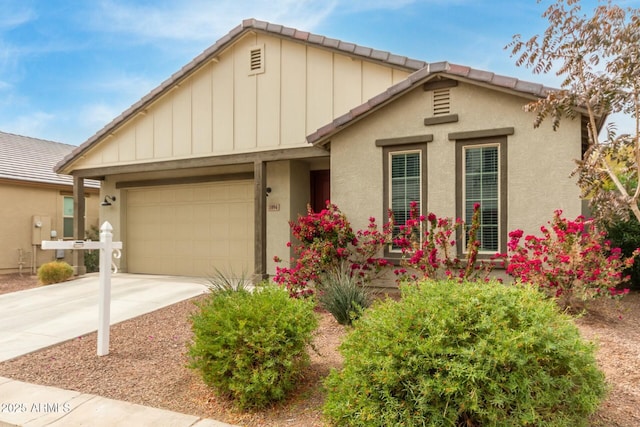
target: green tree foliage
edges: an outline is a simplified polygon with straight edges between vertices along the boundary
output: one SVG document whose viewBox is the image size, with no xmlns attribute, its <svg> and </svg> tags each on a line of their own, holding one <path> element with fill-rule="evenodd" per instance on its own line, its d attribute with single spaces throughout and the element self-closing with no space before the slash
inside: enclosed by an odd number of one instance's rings
<svg viewBox="0 0 640 427">
<path fill-rule="evenodd" d="M 589 147 L 582 159 L 577 160 L 578 165 L 575 171 L 584 196 L 591 198 L 595 213 L 602 219 L 612 215 L 627 218 L 630 211 L 640 221 L 640 187 L 638 180 L 640 165 L 640 9 L 623 8 L 609 2 L 598 5 L 591 16 L 583 14 L 579 0 L 559 0 L 547 8 L 543 15 L 550 23 L 545 32 L 525 40 L 518 34 L 507 47 L 516 59 L 516 65 L 530 68 L 536 73 L 548 73 L 553 71 L 562 78 L 561 90 L 549 92 L 546 98 L 530 103 L 527 109 L 536 113 L 535 127 L 547 119 L 552 119 L 554 129 L 558 127 L 562 118 L 583 115 L 587 118 Z M 617 128 L 613 123 L 607 127 L 606 135 L 601 140 L 599 133 L 603 118 L 610 113 L 621 113 L 633 117 L 635 126 L 632 133 L 617 134 Z M 607 188 L 609 183 L 613 183 L 613 189 Z M 628 182 L 635 182 L 631 189 Z"/>
<path fill-rule="evenodd" d="M 584 342 L 570 318 L 559 311 L 555 304 L 531 287 L 505 286 L 495 282 L 465 282 L 451 280 L 403 286 L 401 301 L 388 300 L 376 304 L 354 323 L 355 327 L 339 348 L 345 359 L 342 371 L 333 370 L 324 383 L 329 391 L 323 411 L 333 425 L 342 426 L 400 425 L 419 426 L 585 426 L 590 414 L 596 411 L 605 393 L 604 374 L 597 368 L 593 346 Z"/>
</svg>

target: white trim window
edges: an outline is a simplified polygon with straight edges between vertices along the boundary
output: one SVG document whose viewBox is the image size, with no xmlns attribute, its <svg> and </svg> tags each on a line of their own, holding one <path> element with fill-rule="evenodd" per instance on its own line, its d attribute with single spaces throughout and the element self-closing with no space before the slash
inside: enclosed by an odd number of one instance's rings
<svg viewBox="0 0 640 427">
<path fill-rule="evenodd" d="M 409 150 L 407 151 L 397 151 L 389 153 L 389 208 L 393 211 L 395 222 L 393 233 L 395 237 L 399 232 L 399 227 L 405 224 L 410 216 L 410 206 L 411 202 L 417 202 L 418 212 L 421 212 L 423 202 L 422 197 L 422 150 Z M 391 251 L 399 251 L 398 247 L 392 246 Z"/>
<path fill-rule="evenodd" d="M 63 199 L 63 238 L 74 238 L 74 198 L 70 196 L 64 196 Z"/>
<path fill-rule="evenodd" d="M 480 252 L 493 253 L 500 251 L 501 213 L 501 195 L 500 144 L 489 144 L 463 146 L 463 185 L 462 216 L 468 229 L 470 227 L 475 205 L 480 204 L 480 227 L 478 231 L 478 238 L 480 242 Z M 464 247 L 466 248 L 466 232 Z"/>
</svg>

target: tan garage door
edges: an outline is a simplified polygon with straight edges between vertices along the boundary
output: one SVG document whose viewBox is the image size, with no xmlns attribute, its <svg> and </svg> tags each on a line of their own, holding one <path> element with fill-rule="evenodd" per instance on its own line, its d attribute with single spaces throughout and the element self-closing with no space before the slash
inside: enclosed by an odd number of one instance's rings
<svg viewBox="0 0 640 427">
<path fill-rule="evenodd" d="M 220 182 L 136 188 L 127 190 L 126 233 L 126 252 L 128 271 L 132 273 L 164 274 L 194 276 L 206 276 L 213 273 L 214 267 L 227 272 L 252 274 L 254 262 L 254 228 L 253 181 L 221 181 Z"/>
</svg>

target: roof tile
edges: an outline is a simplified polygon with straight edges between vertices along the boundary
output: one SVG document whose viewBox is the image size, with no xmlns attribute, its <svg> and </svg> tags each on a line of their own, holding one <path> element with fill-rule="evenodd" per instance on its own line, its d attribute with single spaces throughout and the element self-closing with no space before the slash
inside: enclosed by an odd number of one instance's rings
<svg viewBox="0 0 640 427">
<path fill-rule="evenodd" d="M 350 113 L 353 118 L 357 117 L 372 109 L 372 105 L 367 102 L 364 103 L 350 110 Z"/>
<path fill-rule="evenodd" d="M 449 63 L 445 61 L 441 61 L 441 62 L 430 63 L 429 66 L 429 70 L 431 73 L 442 72 L 447 71 L 449 68 Z"/>
<path fill-rule="evenodd" d="M 407 58 L 403 56 L 392 54 L 390 54 L 387 60 L 390 63 L 404 66 L 407 60 Z"/>
<path fill-rule="evenodd" d="M 418 69 L 424 68 L 427 64 L 425 61 L 421 61 L 408 58 L 404 64 L 408 67 Z"/>
<path fill-rule="evenodd" d="M 467 77 L 474 80 L 487 82 L 491 82 L 493 78 L 495 75 L 494 73 L 481 70 L 474 69 L 470 69 L 468 75 L 467 73 Z"/>
<path fill-rule="evenodd" d="M 320 35 L 314 34 L 310 34 L 307 41 L 310 43 L 321 45 L 323 44 L 325 37 Z"/>
<path fill-rule="evenodd" d="M 340 41 L 336 39 L 330 38 L 325 37 L 322 43 L 324 46 L 333 48 L 337 49 L 339 47 Z"/>
<path fill-rule="evenodd" d="M 515 87 L 518 80 L 515 78 L 500 75 L 496 75 L 493 77 L 492 84 L 508 88 L 513 88 Z"/>
<path fill-rule="evenodd" d="M 359 46 L 355 46 L 354 53 L 358 55 L 365 56 L 369 56 L 369 58 L 372 54 L 373 49 L 365 47 Z"/>
<path fill-rule="evenodd" d="M 266 31 L 274 33 L 281 34 L 283 30 L 284 27 L 281 25 L 276 24 L 268 23 L 266 27 Z"/>
<path fill-rule="evenodd" d="M 67 155 L 71 153 L 75 146 L 35 138 L 0 132 L 0 178 L 19 181 L 37 182 L 58 185 L 73 186 L 73 176 L 56 174 L 53 169 L 55 164 Z M 92 188 L 100 188 L 100 182 L 93 180 L 85 180 L 85 186 Z"/>
<path fill-rule="evenodd" d="M 390 53 L 386 51 L 382 51 L 374 49 L 373 49 L 370 55 L 371 58 L 374 59 L 383 61 L 387 61 L 390 55 Z"/>
<path fill-rule="evenodd" d="M 458 75 L 466 77 L 469 73 L 471 69 L 469 67 L 456 64 L 449 64 L 449 66 L 447 72 Z"/>
<path fill-rule="evenodd" d="M 543 91 L 543 86 L 540 84 L 518 80 L 514 88 L 519 91 L 525 92 L 537 95 L 540 95 Z"/>
<path fill-rule="evenodd" d="M 348 43 L 340 41 L 338 48 L 343 51 L 350 52 L 354 52 L 356 45 L 352 43 Z"/>
<path fill-rule="evenodd" d="M 310 33 L 305 31 L 295 30 L 293 37 L 299 40 L 308 41 L 309 37 L 310 37 Z"/>
</svg>

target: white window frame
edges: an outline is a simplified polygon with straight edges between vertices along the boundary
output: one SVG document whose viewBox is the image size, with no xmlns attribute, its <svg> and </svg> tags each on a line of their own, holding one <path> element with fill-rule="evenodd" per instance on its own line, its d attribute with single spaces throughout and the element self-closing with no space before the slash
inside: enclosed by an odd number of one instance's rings
<svg viewBox="0 0 640 427">
<path fill-rule="evenodd" d="M 63 218 L 62 223 L 62 238 L 67 239 L 72 239 L 75 237 L 74 234 L 73 225 L 74 217 L 74 213 L 73 211 L 71 215 L 66 215 L 65 212 L 65 208 L 66 200 L 69 199 L 72 201 L 72 205 L 73 207 L 75 202 L 73 196 L 63 196 L 62 217 Z M 65 232 L 66 231 L 65 227 L 65 223 L 67 219 L 71 219 L 72 225 L 71 231 L 71 235 L 66 235 Z"/>
<path fill-rule="evenodd" d="M 479 250 L 478 254 L 494 254 L 501 251 L 501 243 L 500 238 L 502 234 L 502 201 L 502 175 L 504 172 L 501 165 L 502 148 L 500 143 L 487 143 L 485 144 L 471 144 L 462 146 L 462 175 L 461 179 L 462 183 L 462 202 L 461 210 L 462 212 L 461 219 L 465 220 L 465 225 L 469 226 L 472 224 L 466 224 L 467 212 L 466 207 L 467 203 L 466 174 L 466 154 L 467 150 L 478 149 L 489 147 L 493 147 L 497 148 L 497 166 L 498 170 L 497 181 L 497 198 L 496 202 L 497 208 L 497 221 L 496 236 L 497 248 L 494 250 Z M 465 255 L 467 252 L 466 230 L 462 231 L 462 251 Z"/>
<path fill-rule="evenodd" d="M 422 189 L 424 185 L 423 156 L 423 149 L 407 149 L 405 150 L 389 151 L 388 156 L 388 172 L 387 170 L 388 178 L 388 205 L 391 210 L 393 210 L 393 173 L 392 175 L 393 156 L 408 154 L 418 154 L 419 174 L 419 215 L 421 215 L 424 208 L 423 193 Z M 389 253 L 400 254 L 402 250 L 394 247 L 393 243 L 389 247 Z"/>
</svg>

